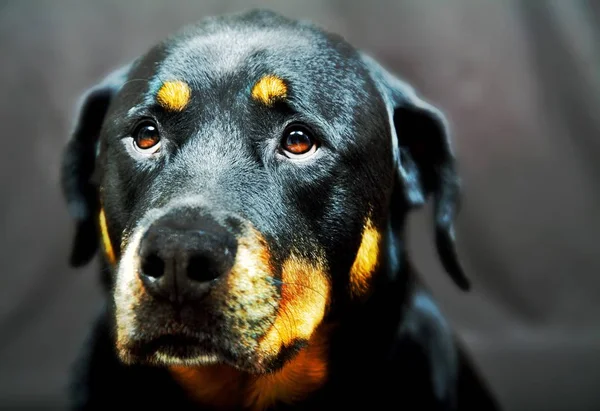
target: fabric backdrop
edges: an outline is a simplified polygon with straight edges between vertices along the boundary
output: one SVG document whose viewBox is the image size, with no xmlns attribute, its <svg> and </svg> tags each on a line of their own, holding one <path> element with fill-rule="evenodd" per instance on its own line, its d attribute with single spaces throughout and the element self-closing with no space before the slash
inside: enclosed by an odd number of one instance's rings
<svg viewBox="0 0 600 411">
<path fill-rule="evenodd" d="M 428 207 L 410 219 L 410 248 L 416 263 L 454 327 L 466 343 L 507 410 L 600 410 L 600 347 L 600 261 L 596 236 L 600 228 L 600 2 L 586 1 L 476 0 L 414 1 L 244 1 L 240 0 L 152 1 L 17 0 L 0 2 L 0 161 L 2 200 L 0 204 L 0 407 L 64 407 L 66 375 L 101 301 L 95 263 L 80 272 L 68 268 L 67 261 L 73 228 L 58 188 L 59 161 L 81 93 L 111 70 L 141 54 L 155 42 L 184 25 L 209 15 L 258 7 L 273 9 L 291 17 L 308 19 L 342 35 L 399 74 L 445 112 L 451 124 L 464 187 L 462 210 L 457 223 L 458 250 L 475 290 L 461 294 L 442 271 L 433 249 Z"/>
</svg>

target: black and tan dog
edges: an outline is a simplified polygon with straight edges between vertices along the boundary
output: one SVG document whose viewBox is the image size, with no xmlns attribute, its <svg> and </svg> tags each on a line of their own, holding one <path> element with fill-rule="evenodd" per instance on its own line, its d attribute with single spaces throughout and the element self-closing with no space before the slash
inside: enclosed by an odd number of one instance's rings
<svg viewBox="0 0 600 411">
<path fill-rule="evenodd" d="M 497 405 L 424 286 L 418 281 L 405 250 L 404 227 L 407 213 L 430 198 L 434 201 L 435 237 L 443 265 L 461 289 L 470 287 L 456 259 L 452 227 L 459 189 L 446 122 L 442 114 L 372 60 L 335 35 L 263 10 L 205 20 L 178 32 L 123 69 L 113 73 L 84 96 L 75 130 L 64 154 L 63 183 L 70 210 L 77 223 L 72 262 L 76 267 L 88 263 L 100 248 L 108 302 L 94 329 L 75 378 L 74 407 L 78 409 L 115 409 L 119 407 L 185 409 L 387 409 L 410 410 L 496 409 Z"/>
</svg>

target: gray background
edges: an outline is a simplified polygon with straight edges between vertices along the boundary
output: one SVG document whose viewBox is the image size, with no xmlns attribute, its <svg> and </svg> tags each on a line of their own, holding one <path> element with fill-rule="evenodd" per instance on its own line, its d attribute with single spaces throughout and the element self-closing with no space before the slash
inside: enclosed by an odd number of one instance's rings
<svg viewBox="0 0 600 411">
<path fill-rule="evenodd" d="M 410 224 L 410 246 L 416 262 L 452 323 L 471 349 L 486 376 L 508 410 L 600 410 L 600 326 L 598 231 L 600 224 L 600 134 L 600 2 L 515 0 L 373 1 L 134 1 L 5 1 L 0 3 L 0 95 L 1 143 L 0 262 L 0 406 L 59 407 L 65 403 L 64 386 L 68 370 L 100 301 L 95 264 L 77 272 L 66 265 L 73 228 L 58 189 L 59 159 L 80 94 L 109 71 L 144 52 L 151 44 L 185 24 L 209 15 L 260 6 L 274 9 L 292 17 L 307 18 L 341 34 L 401 75 L 446 113 L 451 123 L 465 189 L 462 210 L 457 226 L 460 255 L 476 289 L 468 295 L 459 292 L 442 272 L 432 248 L 428 208 L 414 215 Z"/>
</svg>

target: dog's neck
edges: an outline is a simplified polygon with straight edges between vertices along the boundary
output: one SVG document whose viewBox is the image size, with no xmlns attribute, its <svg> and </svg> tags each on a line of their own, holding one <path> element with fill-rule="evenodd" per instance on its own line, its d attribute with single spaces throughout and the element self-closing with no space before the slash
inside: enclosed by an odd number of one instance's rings
<svg viewBox="0 0 600 411">
<path fill-rule="evenodd" d="M 322 326 L 317 329 L 308 344 L 288 363 L 281 369 L 271 374 L 253 375 L 236 369 L 228 365 L 217 365 L 193 367 L 173 366 L 168 369 L 178 383 L 183 387 L 193 401 L 215 410 L 234 410 L 245 409 L 255 411 L 264 410 L 277 404 L 292 404 L 305 399 L 324 385 L 328 377 L 328 341 L 329 327 Z"/>
</svg>

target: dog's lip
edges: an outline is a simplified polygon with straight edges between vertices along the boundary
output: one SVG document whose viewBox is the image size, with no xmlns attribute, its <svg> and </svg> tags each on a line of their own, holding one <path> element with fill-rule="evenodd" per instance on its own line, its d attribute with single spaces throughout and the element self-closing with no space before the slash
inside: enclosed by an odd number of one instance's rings
<svg viewBox="0 0 600 411">
<path fill-rule="evenodd" d="M 194 336 L 182 333 L 166 333 L 142 340 L 137 343 L 142 350 L 149 353 L 164 351 L 166 349 L 192 349 L 195 351 L 202 351 L 211 354 L 216 348 L 204 339 Z"/>
<path fill-rule="evenodd" d="M 198 338 L 183 334 L 166 334 L 153 338 L 147 343 L 148 345 L 163 346 L 193 346 L 202 345 L 202 341 Z"/>
<path fill-rule="evenodd" d="M 238 370 L 255 374 L 263 374 L 271 371 L 272 367 L 269 362 L 270 358 L 265 358 L 257 353 L 249 353 L 242 355 L 226 348 L 215 339 L 208 336 L 193 335 L 182 332 L 167 333 L 165 332 L 137 340 L 130 347 L 133 358 L 137 358 L 141 361 L 159 362 L 163 364 L 194 364 L 198 365 L 219 364 L 226 364 Z"/>
<path fill-rule="evenodd" d="M 201 358 L 210 358 L 214 361 L 230 365 L 234 367 L 248 371 L 260 372 L 264 368 L 262 362 L 259 358 L 242 358 L 225 349 L 208 337 L 204 338 L 182 333 L 165 333 L 138 342 L 137 346 L 141 355 L 146 358 L 156 358 L 157 355 L 164 355 L 181 360 L 191 360 Z"/>
<path fill-rule="evenodd" d="M 172 333 L 174 334 L 163 334 L 137 342 L 137 353 L 143 358 L 158 358 L 155 356 L 166 356 L 174 359 L 185 360 L 197 359 L 201 357 L 222 360 L 223 354 L 216 345 L 209 340 L 184 334 Z"/>
</svg>

